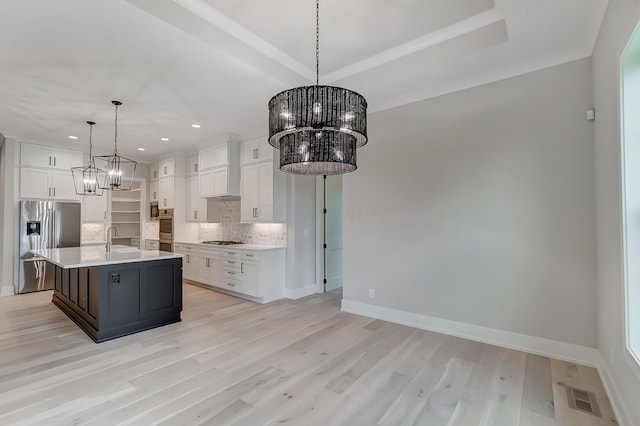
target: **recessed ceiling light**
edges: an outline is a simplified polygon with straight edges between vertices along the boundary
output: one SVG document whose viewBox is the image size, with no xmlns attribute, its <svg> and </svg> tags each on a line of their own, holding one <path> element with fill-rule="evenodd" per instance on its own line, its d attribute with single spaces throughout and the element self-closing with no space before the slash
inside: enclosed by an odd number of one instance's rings
<svg viewBox="0 0 640 426">
<path fill-rule="evenodd" d="M 73 136 L 71 135 L 67 137 L 70 139 L 77 140 L 78 138 L 77 136 Z"/>
<path fill-rule="evenodd" d="M 160 139 L 162 140 L 160 141 L 169 141 L 169 138 L 164 137 Z"/>
<path fill-rule="evenodd" d="M 195 128 L 199 128 L 202 127 L 198 124 L 192 124 L 192 127 Z"/>
<path fill-rule="evenodd" d="M 138 149 L 138 151 L 146 151 L 146 149 L 141 147 L 140 147 L 136 149 Z"/>
</svg>

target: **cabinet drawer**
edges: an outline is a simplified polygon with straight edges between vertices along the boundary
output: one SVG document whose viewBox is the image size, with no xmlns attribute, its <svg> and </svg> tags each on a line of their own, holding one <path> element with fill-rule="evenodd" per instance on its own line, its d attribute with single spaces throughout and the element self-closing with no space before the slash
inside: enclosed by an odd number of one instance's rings
<svg viewBox="0 0 640 426">
<path fill-rule="evenodd" d="M 241 254 L 241 258 L 244 260 L 257 261 L 259 261 L 260 257 L 260 256 L 259 252 L 245 251 L 244 250 Z"/>
<path fill-rule="evenodd" d="M 223 257 L 228 258 L 240 259 L 241 257 L 241 253 L 243 253 L 239 250 L 228 249 L 224 249 L 221 254 Z"/>
<path fill-rule="evenodd" d="M 186 253 L 195 253 L 196 251 L 196 247 L 190 245 L 182 244 L 174 244 L 174 250 L 176 251 L 180 251 Z"/>
<path fill-rule="evenodd" d="M 212 258 L 219 258 L 220 256 L 220 251 L 216 250 L 206 249 L 208 248 L 199 248 L 199 252 L 203 257 Z"/>
<path fill-rule="evenodd" d="M 222 258 L 222 263 L 223 267 L 230 268 L 240 268 L 241 261 L 239 259 L 227 258 Z"/>
<path fill-rule="evenodd" d="M 240 292 L 242 291 L 242 285 L 241 281 L 227 278 L 225 277 L 222 282 L 220 287 L 228 289 L 233 291 Z"/>
<path fill-rule="evenodd" d="M 241 268 L 237 268 L 237 269 L 233 268 L 223 267 L 223 278 L 228 279 L 236 279 L 241 280 L 242 276 L 240 269 Z"/>
</svg>

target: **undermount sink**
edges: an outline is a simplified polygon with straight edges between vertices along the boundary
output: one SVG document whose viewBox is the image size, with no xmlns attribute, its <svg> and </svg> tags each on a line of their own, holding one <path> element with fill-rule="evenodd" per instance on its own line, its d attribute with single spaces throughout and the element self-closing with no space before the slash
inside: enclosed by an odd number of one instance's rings
<svg viewBox="0 0 640 426">
<path fill-rule="evenodd" d="M 138 252 L 139 250 L 138 248 L 132 247 L 118 247 L 116 248 L 112 247 L 111 250 L 112 253 L 125 253 Z"/>
</svg>

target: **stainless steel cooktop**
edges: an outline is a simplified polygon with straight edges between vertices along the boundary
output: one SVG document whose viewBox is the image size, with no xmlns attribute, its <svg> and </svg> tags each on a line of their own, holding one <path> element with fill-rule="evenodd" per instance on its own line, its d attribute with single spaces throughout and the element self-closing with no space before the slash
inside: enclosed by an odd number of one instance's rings
<svg viewBox="0 0 640 426">
<path fill-rule="evenodd" d="M 213 240 L 215 241 L 205 241 L 201 242 L 204 244 L 219 245 L 236 245 L 243 244 L 243 242 L 233 241 L 217 240 Z"/>
</svg>

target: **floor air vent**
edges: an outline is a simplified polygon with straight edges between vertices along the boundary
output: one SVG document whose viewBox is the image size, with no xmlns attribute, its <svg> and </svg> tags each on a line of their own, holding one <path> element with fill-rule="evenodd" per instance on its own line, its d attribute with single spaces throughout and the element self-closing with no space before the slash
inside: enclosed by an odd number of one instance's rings
<svg viewBox="0 0 640 426">
<path fill-rule="evenodd" d="M 590 414 L 601 418 L 601 413 L 594 393 L 574 388 L 566 385 L 568 403 L 570 408 Z"/>
</svg>

